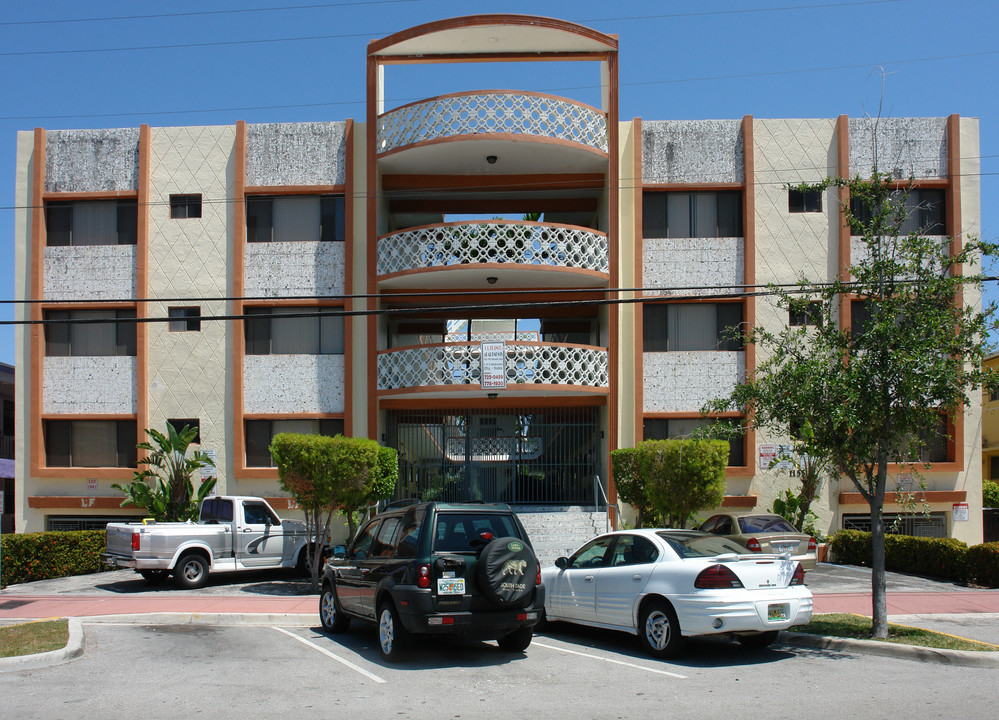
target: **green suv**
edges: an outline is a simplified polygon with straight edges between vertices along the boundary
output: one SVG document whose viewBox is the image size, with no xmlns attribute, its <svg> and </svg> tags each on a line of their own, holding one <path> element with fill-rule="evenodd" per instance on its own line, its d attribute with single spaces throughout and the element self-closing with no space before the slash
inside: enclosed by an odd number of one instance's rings
<svg viewBox="0 0 999 720">
<path fill-rule="evenodd" d="M 324 628 L 333 633 L 345 631 L 353 618 L 377 624 L 380 650 L 386 659 L 394 661 L 402 657 L 414 635 L 448 635 L 479 639 L 495 639 L 503 650 L 522 651 L 528 647 L 544 606 L 544 588 L 541 582 L 540 566 L 522 524 L 509 506 L 501 504 L 423 502 L 390 508 L 365 523 L 344 552 L 337 553 L 324 568 L 319 614 Z"/>
</svg>

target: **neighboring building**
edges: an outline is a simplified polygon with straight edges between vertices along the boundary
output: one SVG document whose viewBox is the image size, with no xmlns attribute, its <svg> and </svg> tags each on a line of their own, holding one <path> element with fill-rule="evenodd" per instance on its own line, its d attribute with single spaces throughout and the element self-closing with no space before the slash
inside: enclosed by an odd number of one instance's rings
<svg viewBox="0 0 999 720">
<path fill-rule="evenodd" d="M 0 533 L 13 533 L 15 524 L 14 515 L 15 499 L 14 495 L 15 479 L 14 447 L 15 425 L 15 367 L 4 363 L 0 363 L 0 404 L 2 411 L 0 418 L 0 494 Z"/>
<path fill-rule="evenodd" d="M 982 431 L 982 478 L 999 482 L 999 392 L 991 393 L 983 388 L 982 397 L 982 419 L 981 423 Z M 999 354 L 994 354 L 987 357 L 983 362 L 983 366 L 995 372 L 999 370 Z"/>
<path fill-rule="evenodd" d="M 426 494 L 549 506 L 602 506 L 602 489 L 614 500 L 608 453 L 647 438 L 686 435 L 698 424 L 703 401 L 727 393 L 758 361 L 753 349 L 727 340 L 723 328 L 739 321 L 778 328 L 791 321 L 767 298 L 737 296 L 743 285 L 832 279 L 857 249 L 840 219 L 838 190 L 798 197 L 787 185 L 870 171 L 872 127 L 867 119 L 619 120 L 617 38 L 570 23 L 523 16 L 473 16 L 423 25 L 368 44 L 368 107 L 364 121 L 24 132 L 18 137 L 17 294 L 40 302 L 23 308 L 21 319 L 47 322 L 18 329 L 18 530 L 83 526 L 128 513 L 110 484 L 129 479 L 141 430 L 173 420 L 198 423 L 202 449 L 216 452 L 220 492 L 268 496 L 280 510 L 289 509 L 266 450 L 272 434 L 286 430 L 372 437 L 400 451 L 399 495 Z M 881 120 L 879 155 L 900 178 L 914 177 L 933 232 L 957 236 L 979 229 L 978 120 L 950 117 Z M 436 97 L 390 109 L 383 108 L 385 65 L 494 60 L 588 62 L 604 87 L 602 107 L 531 92 L 481 90 Z M 934 448 L 923 497 L 931 513 L 910 531 L 980 540 L 980 406 L 976 399 L 950 427 L 951 441 Z M 781 440 L 750 432 L 732 445 L 725 507 L 765 511 L 790 480 L 786 472 L 760 470 L 760 451 Z M 846 482 L 830 481 L 817 504 L 823 531 L 865 525 L 866 505 Z M 955 502 L 969 503 L 971 521 L 953 522 Z M 675 297 L 675 303 L 643 303 L 644 297 Z"/>
</svg>

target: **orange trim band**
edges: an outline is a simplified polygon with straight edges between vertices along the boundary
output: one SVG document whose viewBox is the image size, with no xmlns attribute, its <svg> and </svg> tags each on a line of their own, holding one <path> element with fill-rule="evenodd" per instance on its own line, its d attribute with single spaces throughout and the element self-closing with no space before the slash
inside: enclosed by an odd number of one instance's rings
<svg viewBox="0 0 999 720">
<path fill-rule="evenodd" d="M 913 502 L 928 503 L 951 503 L 964 502 L 967 498 L 967 493 L 963 491 L 920 491 L 913 493 L 912 498 Z M 860 492 L 840 492 L 838 500 L 840 505 L 860 505 L 867 506 L 867 502 Z M 900 504 L 900 498 L 902 503 L 906 503 L 909 495 L 892 492 L 886 492 L 885 497 L 885 505 Z"/>
</svg>

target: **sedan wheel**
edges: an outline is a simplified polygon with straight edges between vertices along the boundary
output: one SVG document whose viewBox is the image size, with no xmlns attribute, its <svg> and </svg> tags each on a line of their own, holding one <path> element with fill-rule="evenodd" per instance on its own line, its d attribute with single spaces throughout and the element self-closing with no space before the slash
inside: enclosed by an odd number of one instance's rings
<svg viewBox="0 0 999 720">
<path fill-rule="evenodd" d="M 649 654 L 660 659 L 674 657 L 682 650 L 684 643 L 677 617 L 671 605 L 664 600 L 652 600 L 641 611 L 639 634 L 643 645 Z"/>
</svg>

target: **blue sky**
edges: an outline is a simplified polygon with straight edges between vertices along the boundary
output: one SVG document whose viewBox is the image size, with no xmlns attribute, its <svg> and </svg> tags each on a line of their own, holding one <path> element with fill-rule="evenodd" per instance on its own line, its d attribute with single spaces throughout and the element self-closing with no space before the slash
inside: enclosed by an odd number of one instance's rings
<svg viewBox="0 0 999 720">
<path fill-rule="evenodd" d="M 697 3 L 662 0 L 457 2 L 449 0 L 402 0 L 338 2 L 307 0 L 202 0 L 163 2 L 53 1 L 34 3 L 4 2 L 0 8 L 0 281 L 0 322 L 13 320 L 14 198 L 16 131 L 42 127 L 49 129 L 191 125 L 364 119 L 366 43 L 423 22 L 470 14 L 503 12 L 544 15 L 577 22 L 620 37 L 620 118 L 681 119 L 860 116 L 877 113 L 885 70 L 883 116 L 962 116 L 980 118 L 981 148 L 982 235 L 995 242 L 999 231 L 999 96 L 995 85 L 999 69 L 998 4 L 993 0 L 826 0 L 701 0 Z M 386 97 L 391 106 L 444 92 L 486 87 L 547 91 L 596 104 L 598 77 L 590 64 L 566 63 L 542 72 L 539 64 L 480 68 L 469 65 L 390 70 L 387 79 Z M 14 363 L 14 327 L 0 324 L 0 362 Z M 987 301 L 998 297 L 994 283 L 986 291 Z"/>
</svg>

